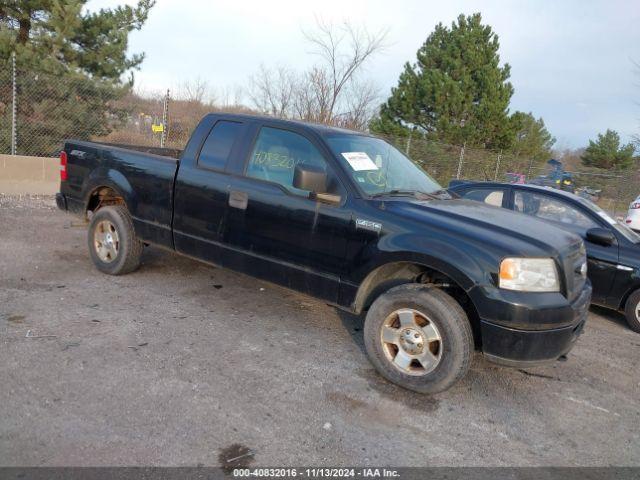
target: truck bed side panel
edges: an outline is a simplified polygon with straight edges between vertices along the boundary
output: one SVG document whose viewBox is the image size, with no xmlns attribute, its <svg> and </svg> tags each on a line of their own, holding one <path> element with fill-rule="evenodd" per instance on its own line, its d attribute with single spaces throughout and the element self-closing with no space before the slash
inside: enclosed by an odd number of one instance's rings
<svg viewBox="0 0 640 480">
<path fill-rule="evenodd" d="M 132 216 L 137 235 L 144 241 L 173 248 L 171 229 L 173 183 L 178 164 L 177 159 L 114 147 L 107 147 L 89 142 L 71 142 L 64 144 L 68 157 L 68 181 L 61 184 L 61 192 L 67 196 L 70 208 L 77 213 L 84 213 L 92 192 L 102 186 L 111 187 L 123 197 Z"/>
</svg>

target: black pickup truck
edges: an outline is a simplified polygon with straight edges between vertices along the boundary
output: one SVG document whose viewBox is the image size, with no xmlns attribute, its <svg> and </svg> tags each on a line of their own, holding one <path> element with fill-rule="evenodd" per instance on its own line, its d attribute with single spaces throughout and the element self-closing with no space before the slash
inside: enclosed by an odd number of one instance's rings
<svg viewBox="0 0 640 480">
<path fill-rule="evenodd" d="M 442 187 L 394 147 L 375 136 L 329 127 L 248 115 L 212 114 L 203 117 L 182 153 L 125 148 L 89 142 L 67 141 L 61 154 L 61 186 L 56 203 L 62 209 L 89 219 L 88 245 L 91 258 L 100 271 L 117 276 L 137 269 L 145 245 L 150 244 L 292 288 L 359 315 L 366 313 L 363 338 L 371 362 L 384 377 L 410 390 L 432 393 L 447 389 L 466 374 L 475 348 L 493 361 L 512 366 L 534 366 L 554 361 L 570 350 L 584 326 L 592 288 L 586 276 L 584 243 L 578 236 L 527 216 L 470 201 L 452 199 Z"/>
</svg>

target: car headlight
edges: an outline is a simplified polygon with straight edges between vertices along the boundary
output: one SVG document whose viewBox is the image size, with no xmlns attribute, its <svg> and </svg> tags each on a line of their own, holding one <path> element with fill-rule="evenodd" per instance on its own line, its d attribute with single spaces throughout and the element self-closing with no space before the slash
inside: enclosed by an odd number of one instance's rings
<svg viewBox="0 0 640 480">
<path fill-rule="evenodd" d="M 558 292 L 560 288 L 558 274 L 554 261 L 550 258 L 506 258 L 500 263 L 499 282 L 499 287 L 504 289 L 529 292 Z"/>
</svg>

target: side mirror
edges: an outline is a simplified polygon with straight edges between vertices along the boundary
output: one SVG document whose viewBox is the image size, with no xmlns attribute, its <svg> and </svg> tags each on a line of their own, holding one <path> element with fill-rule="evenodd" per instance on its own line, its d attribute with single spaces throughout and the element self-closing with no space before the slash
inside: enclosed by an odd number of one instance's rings
<svg viewBox="0 0 640 480">
<path fill-rule="evenodd" d="M 327 175 L 325 171 L 318 167 L 309 165 L 299 164 L 295 167 L 293 179 L 293 186 L 298 189 L 305 190 L 314 193 L 325 193 L 327 189 Z"/>
<path fill-rule="evenodd" d="M 327 193 L 327 189 L 328 178 L 326 172 L 322 169 L 318 167 L 309 165 L 299 164 L 294 168 L 293 186 L 298 189 L 309 191 L 309 198 L 325 203 L 337 205 L 341 202 L 341 196 L 335 194 Z"/>
<path fill-rule="evenodd" d="M 616 238 L 613 233 L 606 229 L 597 227 L 587 230 L 586 235 L 586 240 L 592 243 L 604 246 L 610 246 L 614 244 L 616 240 Z"/>
</svg>

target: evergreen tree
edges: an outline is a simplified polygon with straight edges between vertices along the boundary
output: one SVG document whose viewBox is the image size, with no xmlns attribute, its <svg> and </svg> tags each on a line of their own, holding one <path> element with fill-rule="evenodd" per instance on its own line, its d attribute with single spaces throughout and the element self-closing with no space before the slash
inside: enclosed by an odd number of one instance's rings
<svg viewBox="0 0 640 480">
<path fill-rule="evenodd" d="M 608 129 L 604 134 L 599 134 L 596 141 L 590 140 L 589 144 L 581 158 L 582 162 L 585 166 L 607 169 L 626 169 L 632 166 L 634 162 L 633 156 L 635 149 L 632 143 L 622 146 L 620 144 L 620 135 L 615 131 Z"/>
<path fill-rule="evenodd" d="M 513 140 L 512 124 L 509 120 L 508 107 L 514 89 L 509 82 L 510 68 L 508 64 L 500 66 L 498 37 L 490 27 L 481 23 L 481 15 L 477 13 L 470 16 L 460 15 L 450 28 L 439 24 L 417 53 L 417 62 L 412 65 L 407 63 L 389 99 L 382 105 L 379 118 L 375 119 L 370 126 L 372 130 L 381 133 L 398 133 L 398 129 L 412 128 L 432 139 L 452 144 L 492 148 L 509 148 Z"/>
<path fill-rule="evenodd" d="M 523 157 L 529 159 L 532 164 L 540 163 L 549 159 L 552 155 L 551 150 L 556 139 L 548 132 L 542 118 L 536 119 L 531 113 L 527 113 L 516 111 L 510 118 L 514 135 L 513 145 L 510 150 L 517 157 Z"/>
<path fill-rule="evenodd" d="M 140 65 L 144 57 L 141 53 L 127 56 L 128 35 L 131 31 L 141 29 L 155 0 L 140 0 L 136 7 L 124 6 L 92 12 L 85 10 L 86 0 L 3 0 L 0 4 L 0 95 L 0 102 L 11 97 L 11 56 L 15 51 L 18 82 L 18 119 L 19 153 L 40 155 L 55 153 L 61 140 L 68 136 L 84 139 L 108 133 L 126 113 L 114 107 L 113 102 L 124 95 L 132 85 L 134 76 L 124 77 Z M 0 151 L 8 151 L 10 121 L 10 107 L 0 104 Z"/>
</svg>

